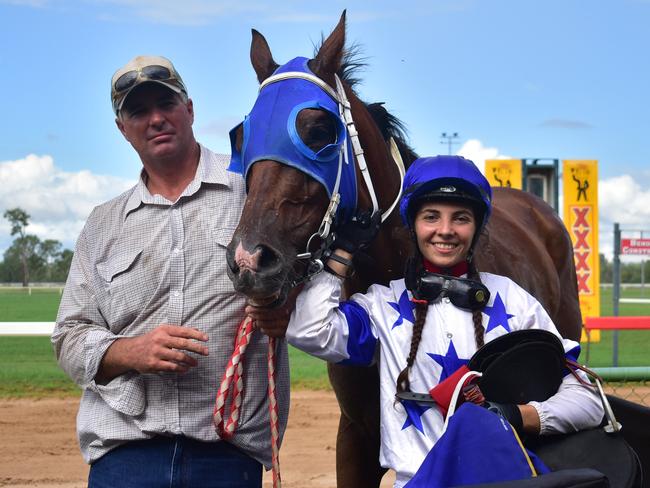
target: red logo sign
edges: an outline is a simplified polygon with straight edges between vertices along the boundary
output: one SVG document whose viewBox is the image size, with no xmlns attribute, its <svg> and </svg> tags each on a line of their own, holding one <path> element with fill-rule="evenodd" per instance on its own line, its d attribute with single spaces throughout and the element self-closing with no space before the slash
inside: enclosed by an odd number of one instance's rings
<svg viewBox="0 0 650 488">
<path fill-rule="evenodd" d="M 625 239 L 621 239 L 621 254 L 650 255 L 650 239 L 641 238 L 639 239 L 623 238 Z"/>
</svg>

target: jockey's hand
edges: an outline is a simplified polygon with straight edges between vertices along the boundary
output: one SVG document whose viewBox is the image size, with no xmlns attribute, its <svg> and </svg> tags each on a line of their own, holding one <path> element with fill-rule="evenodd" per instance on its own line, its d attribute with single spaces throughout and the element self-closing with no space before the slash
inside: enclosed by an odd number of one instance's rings
<svg viewBox="0 0 650 488">
<path fill-rule="evenodd" d="M 259 330 L 267 336 L 277 338 L 284 337 L 286 332 L 291 314 L 294 308 L 297 296 L 302 286 L 298 286 L 290 291 L 285 302 L 282 306 L 274 308 L 257 307 L 249 304 L 245 309 L 245 313 L 254 320 L 254 328 Z"/>
<path fill-rule="evenodd" d="M 520 434 L 524 434 L 522 416 L 518 405 L 510 403 L 499 403 L 487 401 L 484 405 L 488 410 L 501 416 L 510 423 L 515 430 Z"/>
<path fill-rule="evenodd" d="M 377 210 L 371 216 L 370 212 L 362 212 L 335 230 L 335 236 L 332 249 L 341 249 L 351 254 L 355 254 L 358 250 L 367 248 L 378 233 L 381 223 L 381 211 Z"/>
</svg>

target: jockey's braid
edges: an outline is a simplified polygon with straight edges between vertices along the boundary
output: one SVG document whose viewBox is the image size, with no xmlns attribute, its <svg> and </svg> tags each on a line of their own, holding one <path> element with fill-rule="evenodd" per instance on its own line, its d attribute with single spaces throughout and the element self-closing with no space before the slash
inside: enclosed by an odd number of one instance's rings
<svg viewBox="0 0 650 488">
<path fill-rule="evenodd" d="M 484 345 L 484 330 L 482 322 L 482 311 L 477 309 L 472 311 L 474 328 L 475 342 L 478 350 L 480 348 Z M 480 275 L 472 259 L 469 263 L 468 272 L 468 278 L 476 281 L 481 283 Z"/>
</svg>

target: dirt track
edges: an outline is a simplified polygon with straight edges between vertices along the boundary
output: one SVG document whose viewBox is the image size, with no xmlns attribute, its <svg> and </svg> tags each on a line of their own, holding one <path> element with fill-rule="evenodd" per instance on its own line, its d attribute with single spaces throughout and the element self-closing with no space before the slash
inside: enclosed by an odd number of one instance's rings
<svg viewBox="0 0 650 488">
<path fill-rule="evenodd" d="M 75 419 L 78 403 L 78 399 L 43 399 L 39 400 L 4 400 L 0 402 L 0 486 L 52 488 L 80 488 L 86 486 L 88 468 L 80 457 L 75 434 Z M 308 488 L 335 487 L 335 439 L 338 422 L 338 407 L 332 392 L 294 391 L 288 428 L 280 454 L 283 488 Z M 395 477 L 390 473 L 385 477 L 382 487 L 391 487 Z M 265 475 L 264 488 L 271 488 L 270 476 Z"/>
</svg>

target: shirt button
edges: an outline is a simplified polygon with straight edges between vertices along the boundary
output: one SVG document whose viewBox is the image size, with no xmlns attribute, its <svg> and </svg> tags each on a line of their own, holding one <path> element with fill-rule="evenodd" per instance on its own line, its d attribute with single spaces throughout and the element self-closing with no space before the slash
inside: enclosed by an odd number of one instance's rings
<svg viewBox="0 0 650 488">
<path fill-rule="evenodd" d="M 173 252 L 174 254 L 178 254 L 182 251 L 178 248 L 174 248 Z"/>
<path fill-rule="evenodd" d="M 174 291 L 173 294 L 173 296 L 177 298 L 178 297 L 180 296 L 180 292 L 178 291 Z"/>
<path fill-rule="evenodd" d="M 451 339 L 453 336 L 453 334 L 448 332 L 446 335 L 447 335 L 447 338 Z"/>
<path fill-rule="evenodd" d="M 444 297 L 443 299 L 444 303 L 450 303 L 450 299 L 448 297 Z"/>
</svg>

